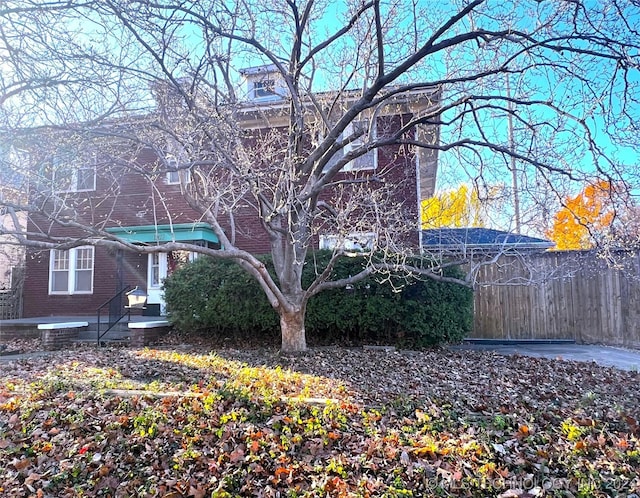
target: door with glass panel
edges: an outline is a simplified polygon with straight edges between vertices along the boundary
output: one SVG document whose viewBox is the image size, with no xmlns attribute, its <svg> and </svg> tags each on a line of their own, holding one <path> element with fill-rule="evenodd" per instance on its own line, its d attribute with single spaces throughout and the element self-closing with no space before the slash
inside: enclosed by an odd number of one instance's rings
<svg viewBox="0 0 640 498">
<path fill-rule="evenodd" d="M 162 289 L 163 280 L 168 276 L 168 255 L 165 253 L 154 253 L 148 255 L 148 263 L 147 302 L 148 308 L 151 310 L 159 306 L 161 316 L 167 312 Z"/>
<path fill-rule="evenodd" d="M 161 253 L 149 254 L 148 258 L 147 307 L 151 311 L 159 307 L 161 316 L 166 314 L 166 305 L 162 289 L 163 284 L 165 279 L 177 269 L 192 261 L 197 257 L 196 253 L 185 251 L 175 251 L 168 253 Z"/>
</svg>

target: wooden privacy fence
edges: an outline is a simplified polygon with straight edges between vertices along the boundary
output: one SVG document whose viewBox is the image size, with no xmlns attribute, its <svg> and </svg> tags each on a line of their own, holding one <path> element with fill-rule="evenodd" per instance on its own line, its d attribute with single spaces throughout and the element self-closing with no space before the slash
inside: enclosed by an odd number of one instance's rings
<svg viewBox="0 0 640 498">
<path fill-rule="evenodd" d="M 474 295 L 474 329 L 470 337 L 492 339 L 573 339 L 579 343 L 593 343 L 640 348 L 640 254 L 616 253 L 606 260 L 591 251 L 567 252 L 548 252 L 524 257 L 502 256 L 497 262 L 481 267 L 477 280 L 479 284 Z"/>
</svg>

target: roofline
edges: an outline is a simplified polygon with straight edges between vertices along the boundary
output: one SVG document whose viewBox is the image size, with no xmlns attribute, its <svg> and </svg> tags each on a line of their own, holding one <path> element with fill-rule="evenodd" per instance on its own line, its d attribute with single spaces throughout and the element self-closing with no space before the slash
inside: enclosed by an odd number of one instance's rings
<svg viewBox="0 0 640 498">
<path fill-rule="evenodd" d="M 262 65 L 239 69 L 238 72 L 242 75 L 250 75 L 264 73 L 268 73 L 277 71 L 277 66 L 274 64 L 268 64 L 266 65 Z"/>
<path fill-rule="evenodd" d="M 384 100 L 383 105 L 395 105 L 416 102 L 416 97 L 421 97 L 421 99 L 427 99 L 433 107 L 440 99 L 442 92 L 441 87 L 426 87 L 421 89 L 416 89 L 403 91 Z M 246 101 L 238 102 L 241 111 L 263 110 L 266 108 L 270 108 L 274 110 L 280 108 L 289 108 L 290 99 L 287 97 L 266 101 L 254 101 L 250 100 Z M 328 90 L 320 92 L 314 92 L 313 95 L 318 98 L 327 97 L 333 97 L 337 94 L 341 94 L 349 101 L 356 101 L 361 91 L 362 90 Z"/>
<path fill-rule="evenodd" d="M 279 126 L 276 120 L 289 117 L 290 99 L 286 98 L 263 101 L 248 101 L 238 102 L 239 124 L 247 129 L 251 129 L 264 126 L 267 119 L 267 126 Z M 382 103 L 382 107 L 404 105 L 409 106 L 405 112 L 418 112 L 422 110 L 431 108 L 435 110 L 438 108 L 442 92 L 441 87 L 430 87 L 417 90 L 407 90 L 391 97 Z M 111 126 L 131 125 L 135 122 L 153 121 L 157 114 L 157 110 L 152 110 L 142 114 L 126 114 L 114 119 L 108 119 L 101 123 L 93 130 L 109 130 Z M 67 129 L 55 126 L 43 126 L 36 129 L 25 129 L 15 130 L 18 139 L 23 140 L 20 145 L 26 152 L 30 149 L 24 144 L 30 141 L 30 136 L 34 133 L 47 133 L 64 134 L 74 130 L 73 126 L 81 127 L 87 124 L 82 122 L 72 125 Z M 346 100 L 352 102 L 356 100 L 359 90 L 339 91 L 329 91 L 314 93 L 318 97 L 335 95 L 341 93 L 346 96 Z M 375 112 L 369 108 L 362 112 Z M 308 106 L 313 105 L 307 97 Z M 382 115 L 391 114 L 383 111 Z M 222 107 L 232 104 L 221 104 Z M 269 122 L 275 118 L 276 122 Z M 257 114 L 251 117 L 252 112 Z M 397 110 L 392 114 L 398 114 Z M 421 101 L 422 105 L 417 103 Z"/>
</svg>

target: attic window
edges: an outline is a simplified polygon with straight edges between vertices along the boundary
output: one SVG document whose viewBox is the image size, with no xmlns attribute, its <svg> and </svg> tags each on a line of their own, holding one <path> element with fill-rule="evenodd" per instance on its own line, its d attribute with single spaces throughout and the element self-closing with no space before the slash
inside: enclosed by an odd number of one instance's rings
<svg viewBox="0 0 640 498">
<path fill-rule="evenodd" d="M 275 84 L 273 80 L 261 80 L 259 81 L 255 81 L 253 87 L 253 97 L 256 99 L 262 99 L 277 98 L 278 96 L 275 90 Z"/>
</svg>

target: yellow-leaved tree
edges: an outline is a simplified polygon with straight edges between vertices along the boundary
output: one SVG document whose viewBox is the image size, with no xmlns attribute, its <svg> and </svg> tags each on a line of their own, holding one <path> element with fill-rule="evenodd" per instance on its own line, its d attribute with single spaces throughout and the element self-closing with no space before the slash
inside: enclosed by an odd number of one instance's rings
<svg viewBox="0 0 640 498">
<path fill-rule="evenodd" d="M 456 228 L 463 227 L 480 227 L 484 225 L 484 220 L 482 214 L 482 205 L 476 188 L 470 188 L 467 184 L 463 184 L 458 188 L 453 190 L 440 193 L 431 198 L 423 200 L 421 206 L 421 216 L 422 228 L 426 229 L 444 227 Z"/>
<path fill-rule="evenodd" d="M 556 245 L 555 250 L 575 250 L 590 249 L 594 247 L 598 237 L 608 231 L 614 219 L 614 213 L 611 200 L 612 190 L 611 183 L 605 180 L 600 180 L 588 185 L 576 197 L 567 197 L 562 208 L 554 216 L 552 228 L 545 233 Z"/>
</svg>

